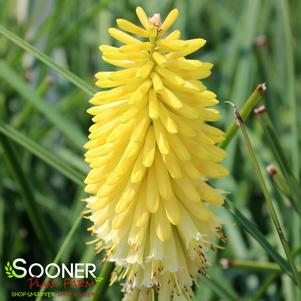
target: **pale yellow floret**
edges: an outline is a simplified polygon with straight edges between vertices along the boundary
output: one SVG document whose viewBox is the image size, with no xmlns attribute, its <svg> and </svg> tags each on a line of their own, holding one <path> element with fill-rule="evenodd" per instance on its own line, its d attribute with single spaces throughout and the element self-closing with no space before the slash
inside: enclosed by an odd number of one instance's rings
<svg viewBox="0 0 301 301">
<path fill-rule="evenodd" d="M 153 52 L 152 56 L 156 63 L 160 66 L 166 66 L 167 62 L 166 58 L 158 52 L 156 51 L 154 52 Z"/>
<path fill-rule="evenodd" d="M 170 12 L 162 24 L 162 31 L 161 29 L 160 33 L 163 33 L 167 31 L 175 21 L 177 18 L 179 14 L 179 13 L 178 9 L 174 9 L 170 11 Z"/>
<path fill-rule="evenodd" d="M 164 40 L 160 40 L 158 43 L 159 49 L 162 51 L 184 51 L 184 49 L 188 46 L 186 41 L 180 40 L 176 40 L 166 39 Z M 169 57 L 173 58 L 174 57 L 170 55 L 167 57 Z"/>
<path fill-rule="evenodd" d="M 147 54 L 142 52 L 133 52 L 129 54 L 127 53 L 122 53 L 119 51 L 115 51 L 117 52 L 103 52 L 104 57 L 109 59 L 122 60 L 128 60 L 137 62 L 142 61 L 146 61 L 148 58 Z"/>
<path fill-rule="evenodd" d="M 129 68 L 137 66 L 137 62 L 132 61 L 128 60 L 122 60 L 110 59 L 104 56 L 102 56 L 103 61 L 104 61 L 109 64 L 119 67 L 125 68 Z M 144 63 L 140 62 L 139 65 L 141 65 Z"/>
<path fill-rule="evenodd" d="M 137 73 L 136 74 L 136 78 L 140 79 L 144 79 L 149 76 L 149 75 L 153 68 L 154 64 L 152 61 L 149 61 L 140 68 L 139 69 Z"/>
<path fill-rule="evenodd" d="M 148 130 L 147 133 L 145 140 L 144 148 L 143 153 L 143 165 L 146 167 L 150 167 L 153 163 L 155 155 L 156 147 L 156 143 L 154 130 L 153 125 L 151 125 Z"/>
<path fill-rule="evenodd" d="M 159 240 L 163 241 L 167 241 L 170 238 L 171 234 L 171 225 L 167 218 L 166 214 L 160 201 L 159 209 L 157 211 L 154 215 L 155 226 L 157 237 L 158 235 Z"/>
<path fill-rule="evenodd" d="M 147 183 L 146 198 L 146 208 L 147 208 L 149 212 L 154 213 L 158 210 L 159 206 L 160 199 L 158 187 L 155 173 L 155 169 L 156 168 L 152 167 L 148 169 Z"/>
<path fill-rule="evenodd" d="M 173 195 L 171 182 L 170 177 L 167 170 L 166 169 L 163 161 L 161 156 L 159 152 L 156 152 L 155 160 L 155 164 L 156 176 L 158 186 L 160 195 L 163 199 L 170 199 Z"/>
<path fill-rule="evenodd" d="M 143 43 L 140 40 L 133 37 L 115 28 L 109 28 L 108 31 L 111 36 L 117 40 L 125 44 L 138 44 Z"/>
<path fill-rule="evenodd" d="M 152 72 L 151 74 L 151 78 L 153 83 L 153 87 L 156 92 L 159 92 L 163 90 L 164 88 L 162 81 L 160 77 L 156 72 Z"/>
<path fill-rule="evenodd" d="M 143 29 L 128 21 L 124 19 L 117 19 L 116 22 L 119 28 L 120 28 L 125 31 L 138 35 L 144 37 L 148 37 L 148 32 L 144 29 Z"/>
<path fill-rule="evenodd" d="M 157 94 L 154 90 L 150 89 L 149 94 L 149 116 L 153 119 L 158 119 L 159 117 L 159 105 L 158 101 Z"/>
<path fill-rule="evenodd" d="M 198 50 L 205 45 L 206 41 L 207 40 L 201 39 L 191 39 L 193 40 L 189 40 L 185 41 L 185 47 L 182 47 L 182 49 L 176 49 L 176 46 L 174 49 L 170 49 L 175 51 L 176 52 L 171 52 L 168 56 L 168 58 L 173 59 L 184 57 Z"/>
<path fill-rule="evenodd" d="M 163 89 L 159 91 L 159 93 L 162 97 L 161 98 L 164 102 L 166 104 L 170 107 L 175 109 L 178 110 L 183 108 L 183 104 L 182 102 L 173 92 L 166 88 L 163 88 Z"/>
<path fill-rule="evenodd" d="M 159 104 L 159 116 L 162 123 L 165 127 L 167 131 L 171 134 L 175 134 L 178 132 L 178 128 L 177 125 L 173 119 L 169 112 L 161 102 Z"/>
<path fill-rule="evenodd" d="M 164 78 L 170 82 L 172 82 L 176 85 L 180 86 L 184 86 L 185 82 L 182 77 L 179 76 L 173 72 L 167 69 L 160 67 L 156 67 L 156 71 Z"/>
<path fill-rule="evenodd" d="M 156 120 L 153 120 L 154 128 L 155 135 L 157 144 L 161 154 L 168 154 L 170 150 L 169 144 L 168 142 L 166 130 L 165 130 L 160 121 Z"/>
<path fill-rule="evenodd" d="M 130 44 L 124 45 L 120 47 L 119 46 L 119 51 L 123 53 L 129 53 L 139 51 L 148 51 L 151 47 L 151 43 L 149 42 L 141 42 L 143 43 L 135 44 Z"/>
<path fill-rule="evenodd" d="M 180 39 L 181 32 L 178 30 L 176 30 L 172 32 L 167 36 L 166 35 L 165 40 L 176 40 Z"/>
<path fill-rule="evenodd" d="M 181 179 L 182 177 L 182 171 L 178 161 L 176 157 L 173 153 L 174 152 L 170 152 L 168 155 L 164 155 L 163 158 L 164 163 L 171 177 L 175 179 Z"/>
<path fill-rule="evenodd" d="M 136 13 L 139 20 L 146 30 L 148 30 L 150 26 L 148 18 L 146 14 L 142 8 L 141 7 L 137 7 L 136 9 Z"/>
</svg>

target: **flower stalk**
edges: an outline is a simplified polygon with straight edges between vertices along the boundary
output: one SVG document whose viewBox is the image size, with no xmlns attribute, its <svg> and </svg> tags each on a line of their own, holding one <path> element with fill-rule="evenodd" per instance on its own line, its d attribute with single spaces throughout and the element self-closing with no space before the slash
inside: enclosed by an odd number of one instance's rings
<svg viewBox="0 0 301 301">
<path fill-rule="evenodd" d="M 278 264 L 277 263 L 267 262 L 261 261 L 263 262 L 257 261 L 248 260 L 234 259 L 227 259 L 223 258 L 225 259 L 221 259 L 220 263 L 224 269 L 227 269 L 231 267 L 240 269 L 256 271 L 273 272 L 280 272 L 282 271 Z M 301 266 L 298 266 L 297 269 L 298 273 L 301 273 Z"/>
<path fill-rule="evenodd" d="M 290 194 L 290 199 L 297 213 L 301 216 L 301 186 L 294 173 L 289 163 L 276 133 L 268 114 L 264 107 L 259 111 L 255 112 L 256 116 L 257 116 L 264 131 L 265 136 L 271 147 L 271 149 L 278 165 L 279 165 L 281 171 L 289 188 Z"/>
<path fill-rule="evenodd" d="M 240 115 L 243 121 L 245 121 L 248 117 L 254 108 L 259 102 L 261 99 L 267 88 L 265 83 L 263 83 L 258 85 L 246 101 L 241 111 L 241 115 Z M 225 140 L 220 143 L 219 146 L 223 149 L 225 149 L 228 145 L 236 133 L 238 129 L 238 125 L 234 121 L 227 130 L 225 136 Z"/>
<path fill-rule="evenodd" d="M 243 120 L 238 110 L 234 104 L 229 102 L 234 108 L 234 112 L 235 120 L 237 125 L 241 130 L 246 147 L 250 158 L 255 168 L 264 197 L 272 220 L 282 245 L 292 272 L 294 276 L 295 282 L 301 291 L 301 281 L 289 247 L 288 242 L 286 238 L 272 201 L 269 193 L 262 173 L 254 151 L 251 143 Z"/>
</svg>

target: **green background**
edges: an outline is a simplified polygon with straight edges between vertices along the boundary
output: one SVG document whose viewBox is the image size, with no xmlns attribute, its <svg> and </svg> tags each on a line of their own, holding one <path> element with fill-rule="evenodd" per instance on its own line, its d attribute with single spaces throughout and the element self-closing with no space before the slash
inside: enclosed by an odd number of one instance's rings
<svg viewBox="0 0 301 301">
<path fill-rule="evenodd" d="M 207 45 L 191 57 L 214 63 L 213 75 L 203 82 L 217 94 L 220 101 L 218 108 L 224 116 L 218 127 L 226 129 L 233 120 L 232 110 L 224 101 L 232 101 L 240 108 L 257 85 L 266 81 L 267 87 L 264 101 L 281 144 L 297 178 L 300 173 L 299 148 L 301 76 L 301 1 L 295 0 L 170 0 L 150 1 L 118 0 L 112 1 L 80 0 L 0 0 L 0 25 L 19 36 L 51 58 L 64 69 L 61 73 L 40 61 L 30 51 L 20 48 L 13 36 L 0 30 L 0 233 L 0 300 L 10 300 L 9 292 L 28 288 L 26 281 L 9 279 L 4 274 L 4 263 L 20 256 L 31 262 L 39 262 L 45 265 L 53 260 L 71 228 L 75 231 L 62 253 L 60 262 L 94 262 L 101 270 L 101 255 L 94 255 L 93 246 L 84 244 L 92 239 L 86 230 L 90 223 L 85 220 L 75 223 L 84 206 L 81 201 L 85 196 L 82 180 L 88 170 L 83 160 L 83 145 L 87 139 L 87 131 L 91 121 L 87 113 L 89 93 L 93 93 L 94 74 L 101 70 L 108 70 L 112 67 L 101 61 L 101 55 L 97 48 L 101 44 L 114 44 L 107 32 L 107 28 L 115 25 L 115 18 L 124 18 L 138 23 L 135 13 L 136 6 L 142 6 L 150 16 L 159 11 L 164 19 L 170 9 L 177 7 L 181 13 L 174 27 L 181 30 L 183 39 L 201 37 L 207 40 Z M 288 277 L 281 273 L 254 299 L 262 286 L 273 273 L 265 267 L 261 271 L 248 267 L 223 269 L 219 263 L 221 258 L 261 261 L 273 261 L 270 255 L 243 229 L 225 208 L 217 213 L 226 221 L 225 229 L 229 239 L 228 246 L 212 257 L 212 266 L 209 270 L 210 279 L 200 278 L 195 289 L 196 293 L 195 300 L 203 301 L 224 300 L 276 300 L 299 301 L 301 297 Z M 229 193 L 229 198 L 248 219 L 256 224 L 273 249 L 283 254 L 281 245 L 273 228 L 255 172 L 239 132 L 228 148 L 229 156 L 224 164 L 231 170 L 231 176 L 214 183 Z M 258 120 L 252 115 L 247 122 L 247 128 L 255 151 L 281 219 L 291 248 L 295 249 L 300 246 L 300 219 L 284 196 L 279 193 L 265 171 L 267 165 L 275 162 L 272 152 Z M 116 284 L 108 290 L 101 300 L 121 300 L 120 285 Z M 84 81 L 80 82 L 69 74 L 77 86 L 68 80 L 65 70 L 69 70 Z"/>
</svg>

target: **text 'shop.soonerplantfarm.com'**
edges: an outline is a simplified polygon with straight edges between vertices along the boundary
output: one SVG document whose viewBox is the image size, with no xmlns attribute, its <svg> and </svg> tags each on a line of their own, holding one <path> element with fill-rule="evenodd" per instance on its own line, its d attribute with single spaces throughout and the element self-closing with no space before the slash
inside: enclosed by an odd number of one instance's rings
<svg viewBox="0 0 301 301">
<path fill-rule="evenodd" d="M 209 76 L 211 72 L 212 64 L 196 60 L 185 58 L 205 45 L 205 40 L 199 38 L 188 40 L 181 40 L 179 30 L 169 31 L 178 15 L 178 9 L 173 9 L 162 23 L 158 13 L 149 18 L 141 7 L 136 10 L 142 28 L 124 19 L 117 19 L 118 28 L 109 28 L 109 34 L 123 44 L 119 48 L 106 45 L 100 46 L 104 61 L 121 69 L 117 71 L 96 73 L 97 86 L 106 90 L 96 93 L 90 101 L 93 105 L 88 111 L 93 117 L 93 124 L 90 128 L 89 142 L 85 146 L 87 150 L 85 158 L 91 169 L 85 181 L 86 186 L 85 191 L 93 196 L 86 199 L 89 217 L 93 224 L 90 229 L 96 237 L 97 251 L 105 250 L 107 260 L 115 263 L 115 270 L 110 281 L 121 280 L 126 300 L 150 300 L 155 290 L 159 300 L 187 300 L 192 296 L 192 287 L 198 273 L 206 274 L 208 266 L 207 253 L 217 247 L 217 238 L 225 240 L 220 221 L 214 214 L 210 207 L 223 205 L 223 195 L 208 183 L 208 179 L 224 177 L 228 174 L 227 170 L 218 163 L 226 157 L 226 152 L 215 145 L 224 139 L 224 133 L 206 122 L 216 122 L 220 117 L 219 112 L 211 106 L 217 105 L 216 95 L 205 87 L 201 80 Z"/>
</svg>

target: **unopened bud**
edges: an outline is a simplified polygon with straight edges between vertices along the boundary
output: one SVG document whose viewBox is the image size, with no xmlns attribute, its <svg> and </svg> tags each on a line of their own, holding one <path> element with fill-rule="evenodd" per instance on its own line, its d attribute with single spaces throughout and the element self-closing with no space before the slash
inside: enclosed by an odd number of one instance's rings
<svg viewBox="0 0 301 301">
<path fill-rule="evenodd" d="M 151 25 L 158 28 L 161 26 L 161 17 L 159 13 L 155 13 L 150 19 L 149 17 L 149 21 L 150 25 Z"/>
<path fill-rule="evenodd" d="M 260 94 L 264 94 L 266 92 L 267 88 L 266 83 L 261 83 L 263 84 L 259 84 L 256 89 L 257 89 L 257 90 Z"/>
<path fill-rule="evenodd" d="M 276 175 L 277 173 L 277 171 L 276 167 L 272 164 L 268 166 L 267 165 L 267 170 L 268 174 L 272 177 Z"/>
<path fill-rule="evenodd" d="M 266 45 L 267 44 L 267 40 L 266 36 L 262 35 L 258 36 L 255 38 L 255 45 L 261 47 Z"/>
<path fill-rule="evenodd" d="M 259 115 L 266 112 L 266 109 L 264 105 L 261 105 L 261 106 L 254 109 L 254 113 L 257 115 Z"/>
<path fill-rule="evenodd" d="M 231 260 L 224 258 L 223 257 L 220 261 L 220 263 L 222 267 L 222 268 L 227 269 L 232 266 L 232 264 Z"/>
</svg>

